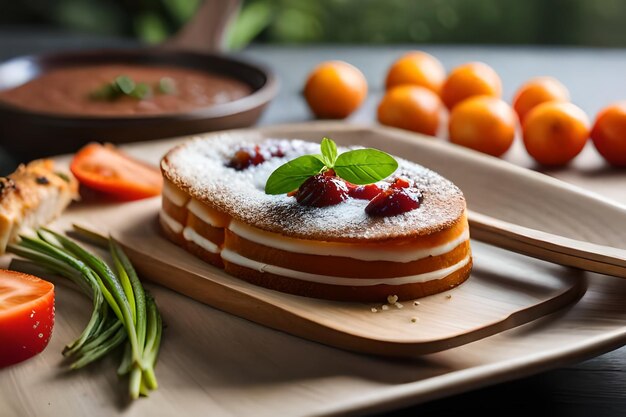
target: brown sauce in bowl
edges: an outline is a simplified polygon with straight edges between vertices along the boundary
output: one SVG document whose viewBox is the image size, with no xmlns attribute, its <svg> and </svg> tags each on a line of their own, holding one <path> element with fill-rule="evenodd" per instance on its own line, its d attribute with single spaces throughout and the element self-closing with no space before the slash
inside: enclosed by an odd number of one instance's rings
<svg viewBox="0 0 626 417">
<path fill-rule="evenodd" d="M 103 117 L 156 115 L 172 113 L 181 113 L 234 101 L 252 93 L 252 88 L 239 80 L 198 70 L 169 66 L 149 66 L 118 64 L 107 64 L 62 68 L 49 71 L 34 79 L 20 86 L 0 92 L 0 101 L 28 111 L 61 115 L 75 115 Z M 137 83 L 144 83 L 150 86 L 152 92 L 141 99 L 128 96 L 122 96 L 107 100 L 93 99 L 92 94 L 120 76 L 125 76 Z M 165 78 L 171 79 L 175 89 L 167 93 L 159 91 L 158 84 Z"/>
</svg>

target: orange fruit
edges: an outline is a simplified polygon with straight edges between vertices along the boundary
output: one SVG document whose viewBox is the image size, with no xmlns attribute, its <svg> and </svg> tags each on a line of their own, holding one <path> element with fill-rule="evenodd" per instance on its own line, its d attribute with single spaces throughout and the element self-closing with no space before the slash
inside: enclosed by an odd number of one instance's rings
<svg viewBox="0 0 626 417">
<path fill-rule="evenodd" d="M 343 61 L 328 61 L 320 64 L 309 74 L 304 90 L 304 96 L 312 112 L 319 118 L 330 118 L 337 119 L 347 117 L 361 105 L 367 94 L 367 82 L 363 74 L 355 67 Z"/>
<path fill-rule="evenodd" d="M 519 118 L 522 122 L 529 111 L 536 106 L 544 102 L 553 101 L 569 101 L 570 97 L 569 92 L 564 85 L 554 78 L 550 77 L 537 77 L 523 84 L 517 92 L 513 100 L 513 107 L 517 113 Z"/>
<path fill-rule="evenodd" d="M 580 108 L 569 102 L 544 102 L 530 111 L 523 122 L 523 140 L 528 153 L 540 164 L 557 166 L 566 164 L 582 151 L 589 136 L 589 121 L 587 115 Z"/>
<path fill-rule="evenodd" d="M 484 63 L 480 62 L 471 62 L 457 67 L 449 74 L 441 89 L 441 98 L 448 109 L 452 109 L 455 105 L 468 98 L 474 96 L 483 95 L 496 97 L 500 98 L 502 91 L 502 84 L 498 75 L 491 67 Z"/>
<path fill-rule="evenodd" d="M 378 107 L 378 119 L 381 124 L 396 127 L 421 133 L 433 136 L 437 133 L 440 121 L 440 117 L 443 106 L 439 98 L 435 93 L 428 89 L 423 87 L 410 85 L 402 85 L 393 88 L 385 94 Z"/>
<path fill-rule="evenodd" d="M 591 137 L 596 148 L 601 155 L 611 164 L 617 166 L 626 166 L 626 102 L 620 102 L 611 105 L 603 109 L 597 116 L 593 127 L 591 131 Z"/>
<path fill-rule="evenodd" d="M 431 55 L 421 51 L 413 51 L 405 54 L 393 63 L 388 72 L 386 79 L 386 89 L 390 89 L 396 86 L 407 84 L 421 86 L 426 88 L 438 94 L 445 79 L 445 70 L 441 62 Z"/>
<path fill-rule="evenodd" d="M 517 118 L 512 108 L 505 102 L 499 98 L 487 96 L 476 96 L 463 101 L 452 109 L 449 119 L 449 137 L 451 142 L 466 147 L 494 156 L 500 156 L 510 148 L 514 140 Z"/>
</svg>

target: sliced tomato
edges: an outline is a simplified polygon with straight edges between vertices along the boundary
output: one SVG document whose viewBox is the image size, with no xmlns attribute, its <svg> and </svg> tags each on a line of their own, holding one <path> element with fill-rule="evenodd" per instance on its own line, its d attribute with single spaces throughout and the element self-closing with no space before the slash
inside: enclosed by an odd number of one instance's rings
<svg viewBox="0 0 626 417">
<path fill-rule="evenodd" d="M 162 187 L 162 176 L 157 168 L 131 158 L 111 145 L 103 145 L 96 143 L 85 145 L 75 156 L 69 168 L 82 185 L 113 196 L 122 200 L 136 200 L 160 195 Z"/>
<path fill-rule="evenodd" d="M 54 304 L 54 288 L 53 284 L 31 275 L 10 271 L 0 270 L 0 367 L 2 367 L 25 360 L 43 351 L 50 339 L 53 328 L 55 315 Z"/>
</svg>

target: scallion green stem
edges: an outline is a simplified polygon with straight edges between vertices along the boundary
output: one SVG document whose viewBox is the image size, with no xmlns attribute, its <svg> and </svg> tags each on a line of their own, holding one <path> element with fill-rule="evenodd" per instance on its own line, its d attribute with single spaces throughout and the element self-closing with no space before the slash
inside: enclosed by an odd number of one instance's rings
<svg viewBox="0 0 626 417">
<path fill-rule="evenodd" d="M 112 239 L 106 240 L 115 271 L 102 259 L 86 250 L 65 236 L 44 228 L 37 230 L 37 236 L 31 237 L 22 236 L 20 243 L 7 246 L 9 251 L 24 258 L 47 271 L 63 276 L 77 285 L 82 291 L 93 299 L 93 310 L 90 319 L 80 336 L 64 349 L 64 355 L 78 358 L 70 365 L 72 369 L 81 368 L 101 358 L 125 342 L 125 350 L 123 358 L 118 369 L 118 374 L 129 374 L 129 396 L 134 399 L 158 387 L 154 369 L 160 348 L 162 333 L 162 320 L 154 299 L 146 293 L 132 264 L 120 245 Z M 101 236 L 75 226 L 77 232 L 104 247 L 105 239 Z"/>
<path fill-rule="evenodd" d="M 58 239 L 61 245 L 91 267 L 105 284 L 107 291 L 103 290 L 105 297 L 113 309 L 118 314 L 120 319 L 126 328 L 133 353 L 133 362 L 141 363 L 141 355 L 137 339 L 136 331 L 129 303 L 121 284 L 116 276 L 105 262 L 90 253 L 69 239 L 55 232 L 45 229 L 44 230 Z M 112 300 L 107 297 L 109 294 L 112 298 Z"/>
<path fill-rule="evenodd" d="M 132 286 L 128 275 L 121 262 L 112 249 L 111 248 L 111 252 L 116 270 L 121 284 L 129 304 L 133 318 L 133 322 L 137 325 L 137 317 L 136 304 Z M 140 347 L 142 342 L 139 342 Z"/>
<path fill-rule="evenodd" d="M 86 228 L 78 224 L 74 223 L 72 226 L 74 230 L 81 239 L 86 241 L 101 248 L 105 248 L 106 249 L 109 245 L 109 240 L 106 236 L 93 231 Z"/>
<path fill-rule="evenodd" d="M 69 366 L 73 369 L 78 369 L 87 365 L 99 359 L 120 345 L 126 338 L 126 333 L 124 329 L 120 328 L 112 337 L 102 344 L 86 353 L 80 358 Z"/>
<path fill-rule="evenodd" d="M 118 375 L 125 375 L 129 373 L 131 369 L 132 363 L 132 349 L 130 343 L 126 343 L 122 360 L 119 366 L 117 371 Z"/>
<path fill-rule="evenodd" d="M 136 323 L 137 337 L 139 346 L 143 349 L 145 343 L 146 331 L 146 298 L 144 289 L 132 264 L 119 244 L 112 238 L 110 240 L 110 251 L 113 258 L 121 267 L 124 272 L 124 275 L 129 278 L 134 296 L 136 313 Z"/>
<path fill-rule="evenodd" d="M 125 331 L 121 322 L 116 320 L 96 337 L 90 340 L 81 347 L 82 348 L 75 353 L 79 355 L 83 355 L 89 351 L 96 348 L 112 337 L 116 333 L 121 330 L 125 333 Z"/>
</svg>

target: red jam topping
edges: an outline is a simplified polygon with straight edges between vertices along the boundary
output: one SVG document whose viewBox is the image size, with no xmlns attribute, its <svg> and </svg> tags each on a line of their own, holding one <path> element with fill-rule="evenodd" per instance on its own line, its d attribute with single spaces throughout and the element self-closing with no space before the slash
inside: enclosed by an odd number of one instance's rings
<svg viewBox="0 0 626 417">
<path fill-rule="evenodd" d="M 231 159 L 227 164 L 227 166 L 236 170 L 244 170 L 251 166 L 255 166 L 260 164 L 273 157 L 284 157 L 284 152 L 279 146 L 273 146 L 261 148 L 259 145 L 253 146 L 240 147 L 235 153 Z"/>
<path fill-rule="evenodd" d="M 356 199 L 371 200 L 381 192 L 381 188 L 375 184 L 361 185 L 356 185 L 348 183 L 349 191 L 349 196 Z"/>
<path fill-rule="evenodd" d="M 411 182 L 407 179 L 402 177 L 399 177 L 395 179 L 391 186 L 395 188 L 407 188 L 411 186 Z"/>
<path fill-rule="evenodd" d="M 422 200 L 422 193 L 407 180 L 403 178 L 398 178 L 391 186 L 374 197 L 366 207 L 365 211 L 369 216 L 383 217 L 394 216 L 400 214 L 419 208 Z"/>
<path fill-rule="evenodd" d="M 323 173 L 318 174 L 307 179 L 300 187 L 295 194 L 296 199 L 301 205 L 316 207 L 324 207 L 338 204 L 347 199 L 349 192 L 348 187 L 344 181 L 336 177 L 334 171 L 330 170 Z"/>
<path fill-rule="evenodd" d="M 393 216 L 419 208 L 422 200 L 422 194 L 409 179 L 401 177 L 397 178 L 386 188 L 382 188 L 375 184 L 357 185 L 347 182 L 336 176 L 332 169 L 308 178 L 299 189 L 288 194 L 295 197 L 299 204 L 316 207 L 324 207 L 338 204 L 350 197 L 357 199 L 371 200 L 364 210 L 370 216 L 382 217 Z"/>
</svg>

